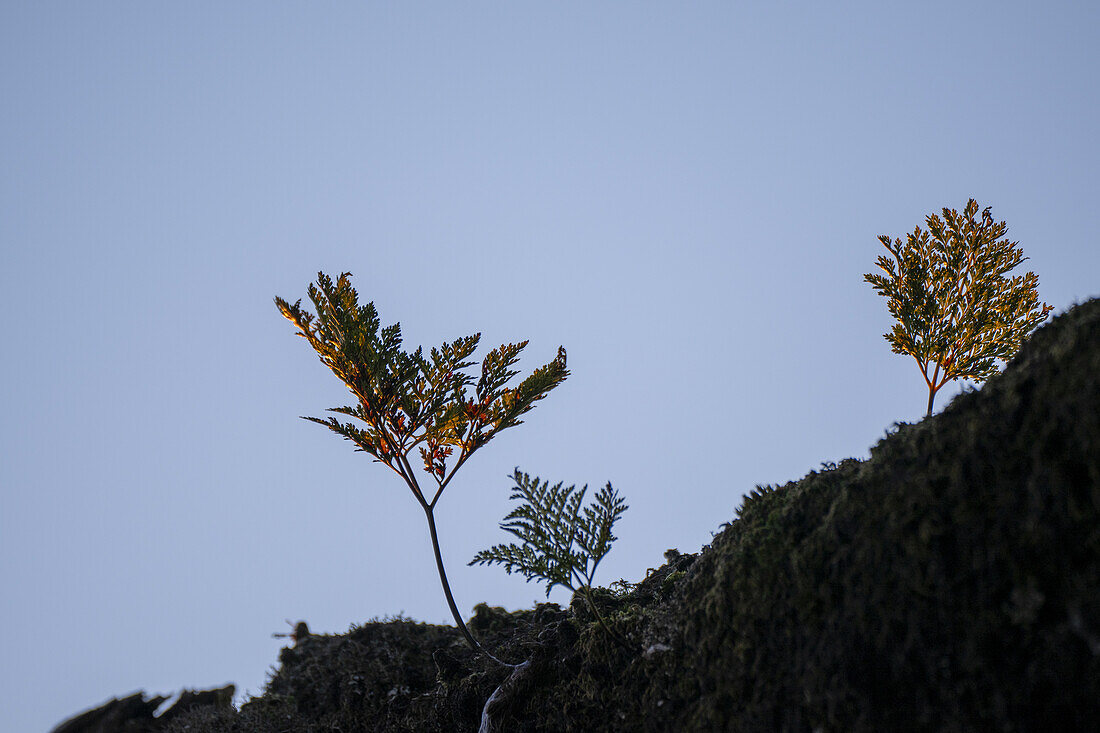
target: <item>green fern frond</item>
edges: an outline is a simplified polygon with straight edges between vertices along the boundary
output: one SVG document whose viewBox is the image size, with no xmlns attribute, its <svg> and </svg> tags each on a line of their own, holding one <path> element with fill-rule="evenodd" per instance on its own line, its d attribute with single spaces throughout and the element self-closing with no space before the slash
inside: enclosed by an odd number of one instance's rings
<svg viewBox="0 0 1100 733">
<path fill-rule="evenodd" d="M 498 545 L 488 550 L 479 552 L 469 564 L 503 564 L 507 573 L 519 572 L 529 581 L 538 579 L 546 582 L 546 596 L 557 584 L 575 591 L 592 582 L 597 565 L 608 552 L 615 539 L 611 529 L 628 507 L 610 483 L 597 492 L 593 506 L 583 506 L 587 488 L 566 487 L 560 482 L 554 485 L 522 472 L 517 467 L 512 477 L 515 483 L 510 499 L 521 502 L 501 522 L 500 527 L 520 540 L 520 544 Z"/>
</svg>

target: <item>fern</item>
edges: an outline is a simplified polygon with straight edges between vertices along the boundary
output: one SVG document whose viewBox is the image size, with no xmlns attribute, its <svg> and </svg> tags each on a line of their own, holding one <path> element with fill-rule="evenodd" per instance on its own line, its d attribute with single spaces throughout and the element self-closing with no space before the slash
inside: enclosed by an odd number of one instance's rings
<svg viewBox="0 0 1100 733">
<path fill-rule="evenodd" d="M 465 460 L 503 430 L 522 424 L 520 418 L 568 377 L 565 348 L 559 347 L 556 359 L 536 369 L 513 389 L 506 386 L 519 372 L 514 369 L 528 341 L 503 345 L 489 352 L 482 361 L 480 379 L 465 371 L 476 363 L 470 359 L 479 345 L 480 334 L 460 338 L 430 350 L 403 351 L 400 323 L 383 328 L 373 303 L 360 305 L 348 272 L 334 280 L 320 271 L 316 284 L 307 289 L 317 314 L 280 298 L 274 299 L 278 308 L 355 398 L 353 405 L 330 408 L 330 412 L 353 418 L 360 424 L 329 418 L 305 417 L 310 421 L 323 425 L 399 475 L 426 515 L 440 581 L 451 613 L 471 648 L 487 654 L 469 632 L 454 601 L 440 551 L 434 512 L 444 491 Z M 423 472 L 418 471 L 409 457 L 415 452 L 421 457 Z"/>
<path fill-rule="evenodd" d="M 564 488 L 561 482 L 553 485 L 522 472 L 517 467 L 512 476 L 515 483 L 510 499 L 522 502 L 501 521 L 500 527 L 521 540 L 520 544 L 500 544 L 476 554 L 469 564 L 501 564 L 509 575 L 515 571 L 525 576 L 528 582 L 536 578 L 545 582 L 547 598 L 555 586 L 563 586 L 575 592 L 582 591 L 598 622 L 617 641 L 625 646 L 626 642 L 609 628 L 600 614 L 591 593 L 591 584 L 600 561 L 606 556 L 616 538 L 611 529 L 629 506 L 610 483 L 595 493 L 594 504 L 583 506 L 588 487 L 577 490 L 575 485 Z"/>
<path fill-rule="evenodd" d="M 994 221 L 989 206 L 982 211 L 979 222 L 977 201 L 969 199 L 962 213 L 944 207 L 942 219 L 934 213 L 926 217 L 928 232 L 917 226 L 905 241 L 885 235 L 878 237 L 890 254 L 880 256 L 876 263 L 883 274 L 867 273 L 864 278 L 880 296 L 888 298 L 888 311 L 898 322 L 884 336 L 894 353 L 911 355 L 917 362 L 928 389 L 927 416 L 932 414 L 935 395 L 949 380 L 969 379 L 979 383 L 996 373 L 996 362 L 1012 359 L 1029 333 L 1045 319 L 1053 307 L 1038 300 L 1038 278 L 1033 272 L 1007 278 L 1007 274 L 1026 260 L 1017 244 L 1006 239 L 1007 223 Z"/>
</svg>

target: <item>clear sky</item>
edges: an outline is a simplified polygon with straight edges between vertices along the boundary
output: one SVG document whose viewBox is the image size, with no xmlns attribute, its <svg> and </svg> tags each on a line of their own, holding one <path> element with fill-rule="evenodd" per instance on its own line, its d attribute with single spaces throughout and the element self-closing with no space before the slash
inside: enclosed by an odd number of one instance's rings
<svg viewBox="0 0 1100 733">
<path fill-rule="evenodd" d="M 915 363 L 888 350 L 886 302 L 861 280 L 882 249 L 877 234 L 904 235 L 930 212 L 974 198 L 1010 225 L 1055 312 L 1100 293 L 1100 250 L 1097 235 L 1100 4 L 1083 2 L 911 3 L 296 3 L 0 2 L 0 285 L 7 301 L 0 367 L 0 610 L 5 634 L 0 662 L 0 730 L 37 731 L 117 694 L 234 684 L 259 694 L 289 619 L 329 633 L 390 613 L 449 624 L 421 512 L 396 477 L 320 427 L 298 419 L 347 402 L 342 387 L 274 309 L 273 296 L 299 299 L 317 272 L 351 271 L 363 299 L 375 301 L 384 322 L 401 321 L 410 347 L 482 331 L 485 346 L 530 338 L 526 370 L 567 348 L 572 377 L 516 427 L 485 448 L 456 476 L 437 512 L 457 604 L 467 613 L 477 601 L 519 609 L 542 599 L 542 588 L 494 567 L 465 567 L 475 552 L 501 540 L 513 467 L 566 483 L 615 484 L 631 504 L 596 581 L 640 580 L 668 548 L 699 551 L 754 485 L 792 481 L 824 462 L 863 456 L 894 422 L 921 419 L 927 397 Z"/>
</svg>

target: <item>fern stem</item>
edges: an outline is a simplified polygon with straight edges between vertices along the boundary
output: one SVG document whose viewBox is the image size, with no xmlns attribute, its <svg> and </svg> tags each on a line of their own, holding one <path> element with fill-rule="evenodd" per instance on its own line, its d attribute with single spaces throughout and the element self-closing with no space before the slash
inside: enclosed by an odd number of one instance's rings
<svg viewBox="0 0 1100 733">
<path fill-rule="evenodd" d="M 590 590 L 590 586 L 586 583 L 582 583 L 582 588 L 585 593 L 586 599 L 598 622 L 605 632 L 621 646 L 626 649 L 632 649 L 631 645 L 609 627 L 600 614 Z"/>
<path fill-rule="evenodd" d="M 424 509 L 428 524 L 438 572 L 446 599 L 456 624 L 471 648 L 477 653 L 484 655 L 503 666 L 512 667 L 516 666 L 502 661 L 482 647 L 472 635 L 461 616 L 453 597 L 449 584 L 442 559 L 436 526 L 432 509 L 424 504 Z"/>
</svg>

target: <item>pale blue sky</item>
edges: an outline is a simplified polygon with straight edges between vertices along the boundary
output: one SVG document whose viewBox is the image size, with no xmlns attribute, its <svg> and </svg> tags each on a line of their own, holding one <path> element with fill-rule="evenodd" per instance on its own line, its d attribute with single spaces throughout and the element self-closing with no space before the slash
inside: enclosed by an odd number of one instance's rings
<svg viewBox="0 0 1100 733">
<path fill-rule="evenodd" d="M 881 250 L 877 234 L 901 235 L 943 205 L 961 208 L 971 195 L 1009 225 L 1057 312 L 1100 292 L 1100 250 L 1094 230 L 1100 166 L 1097 142 L 1100 7 L 1092 3 L 560 3 L 10 2 L 0 2 L 0 277 L 8 305 L 0 369 L 0 616 L 7 631 L 0 669 L 0 729 L 39 731 L 112 695 L 232 683 L 258 694 L 290 618 L 332 633 L 387 613 L 449 623 L 420 511 L 394 476 L 318 426 L 296 419 L 346 402 L 341 387 L 274 309 L 273 295 L 297 300 L 317 271 L 349 271 L 386 322 L 401 321 L 410 347 L 481 331 L 485 346 L 530 338 L 528 370 L 566 345 L 573 376 L 519 426 L 487 446 L 460 472 L 438 508 L 441 539 L 460 608 L 482 601 L 515 609 L 542 599 L 542 588 L 494 568 L 464 566 L 476 551 L 499 541 L 513 466 L 566 483 L 615 484 L 631 504 L 597 581 L 640 580 L 670 546 L 697 552 L 755 484 L 793 481 L 822 462 L 862 456 L 894 421 L 921 419 L 927 397 L 913 361 L 889 353 L 885 304 L 862 280 Z"/>
</svg>

